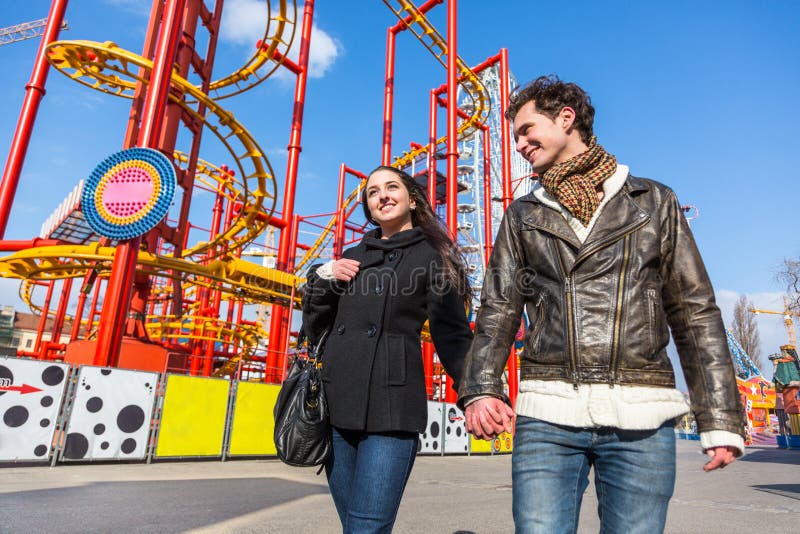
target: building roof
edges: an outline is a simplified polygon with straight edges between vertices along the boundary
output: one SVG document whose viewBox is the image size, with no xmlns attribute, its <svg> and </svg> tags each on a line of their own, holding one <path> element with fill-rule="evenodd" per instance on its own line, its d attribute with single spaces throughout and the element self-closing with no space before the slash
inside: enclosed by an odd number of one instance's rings
<svg viewBox="0 0 800 534">
<path fill-rule="evenodd" d="M 35 332 L 38 330 L 40 322 L 40 315 L 31 313 L 16 311 L 14 319 L 14 331 L 31 331 Z M 48 333 L 52 331 L 55 323 L 54 317 L 50 316 L 46 322 L 44 332 Z M 72 326 L 72 321 L 70 318 L 66 318 L 62 329 L 62 333 L 68 333 Z"/>
</svg>

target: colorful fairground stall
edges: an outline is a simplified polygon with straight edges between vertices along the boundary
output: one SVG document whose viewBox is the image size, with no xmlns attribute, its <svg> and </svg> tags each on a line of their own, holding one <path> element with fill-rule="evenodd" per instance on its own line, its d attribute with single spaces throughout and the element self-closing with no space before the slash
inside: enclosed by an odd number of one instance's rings
<svg viewBox="0 0 800 534">
<path fill-rule="evenodd" d="M 779 356 L 769 358 L 775 363 L 774 383 L 777 395 L 775 412 L 779 423 L 779 433 L 777 441 L 779 447 L 784 448 L 800 449 L 800 361 L 795 345 L 783 345 Z"/>
<path fill-rule="evenodd" d="M 774 413 L 776 405 L 776 392 L 773 383 L 768 381 L 761 375 L 758 375 L 745 379 L 737 378 L 737 384 L 741 399 L 745 409 L 749 429 L 753 432 L 762 432 L 770 430 L 770 425 L 771 417 Z"/>
</svg>

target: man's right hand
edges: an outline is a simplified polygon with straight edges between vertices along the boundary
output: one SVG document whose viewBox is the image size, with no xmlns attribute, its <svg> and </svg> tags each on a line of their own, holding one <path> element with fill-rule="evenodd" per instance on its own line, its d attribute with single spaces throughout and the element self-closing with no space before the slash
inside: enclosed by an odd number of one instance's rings
<svg viewBox="0 0 800 534">
<path fill-rule="evenodd" d="M 343 258 L 333 262 L 332 269 L 335 278 L 340 281 L 347 282 L 351 281 L 355 277 L 359 270 L 360 262 L 351 259 Z"/>
<path fill-rule="evenodd" d="M 466 430 L 479 439 L 490 440 L 503 432 L 512 433 L 513 428 L 512 423 L 514 415 L 513 409 L 501 399 L 491 396 L 482 398 L 467 405 L 465 410 Z"/>
</svg>

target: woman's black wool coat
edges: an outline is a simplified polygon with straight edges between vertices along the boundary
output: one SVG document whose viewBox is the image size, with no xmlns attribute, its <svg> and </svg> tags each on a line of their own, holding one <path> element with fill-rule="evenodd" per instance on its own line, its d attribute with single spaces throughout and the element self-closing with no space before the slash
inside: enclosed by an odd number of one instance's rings
<svg viewBox="0 0 800 534">
<path fill-rule="evenodd" d="M 331 330 L 323 354 L 322 374 L 330 413 L 331 424 L 337 428 L 375 432 L 399 431 L 424 432 L 427 420 L 425 381 L 421 351 L 420 333 L 425 320 L 429 319 L 430 331 L 440 360 L 457 385 L 461 377 L 465 356 L 472 338 L 462 298 L 452 289 L 442 291 L 441 256 L 427 241 L 419 228 L 412 228 L 382 241 L 379 228 L 369 232 L 358 245 L 345 251 L 343 257 L 361 262 L 357 276 L 349 283 L 322 279 L 313 272 L 309 277 L 303 300 L 304 330 L 311 343 L 315 343 L 328 326 Z"/>
</svg>

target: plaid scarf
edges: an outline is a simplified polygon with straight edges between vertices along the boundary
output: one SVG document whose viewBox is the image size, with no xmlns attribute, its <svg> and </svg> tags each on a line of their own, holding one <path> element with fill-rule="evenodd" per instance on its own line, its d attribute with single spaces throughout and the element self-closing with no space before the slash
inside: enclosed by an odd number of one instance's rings
<svg viewBox="0 0 800 534">
<path fill-rule="evenodd" d="M 596 135 L 590 141 L 588 150 L 552 167 L 539 177 L 540 182 L 547 192 L 551 195 L 585 226 L 587 226 L 600 203 L 597 193 L 597 187 L 616 171 L 616 158 L 597 143 Z"/>
</svg>

